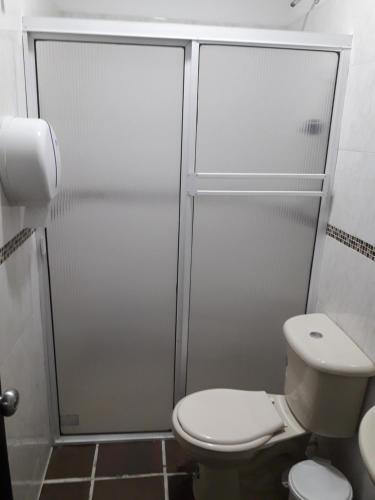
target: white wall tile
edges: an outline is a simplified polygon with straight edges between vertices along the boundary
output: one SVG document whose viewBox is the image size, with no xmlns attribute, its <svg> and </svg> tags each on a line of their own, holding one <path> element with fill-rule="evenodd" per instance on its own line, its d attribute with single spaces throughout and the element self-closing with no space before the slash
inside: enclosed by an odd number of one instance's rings
<svg viewBox="0 0 375 500">
<path fill-rule="evenodd" d="M 375 62 L 375 32 L 374 28 L 375 22 L 375 10 L 373 0 L 325 0 L 315 8 L 309 17 L 306 27 L 306 31 L 312 31 L 353 34 L 353 47 L 351 59 L 353 65 Z"/>
<path fill-rule="evenodd" d="M 357 151 L 375 152 L 375 62 L 367 64 L 351 66 L 350 70 L 342 124 L 342 131 L 340 143 L 340 149 L 345 149 Z"/>
<path fill-rule="evenodd" d="M 83 17 L 92 16 L 104 16 L 108 18 L 147 19 L 167 19 L 172 21 L 201 23 L 206 24 L 219 24 L 266 27 L 279 27 L 288 25 L 300 17 L 309 7 L 309 2 L 302 2 L 294 9 L 290 7 L 290 1 L 270 0 L 203 0 L 129 0 L 125 2 L 121 0 L 54 0 L 55 5 L 68 16 L 70 15 Z"/>
<path fill-rule="evenodd" d="M 375 62 L 375 32 L 374 28 L 375 24 L 375 6 L 373 0 L 352 0 L 349 2 L 350 6 L 350 15 L 354 35 L 353 44 L 352 64 L 354 65 Z"/>
<path fill-rule="evenodd" d="M 373 307 L 375 294 L 375 263 L 369 259 L 332 238 L 327 237 L 324 249 L 324 253 L 322 266 L 317 310 L 328 314 L 366 353 L 375 363 L 375 350 L 369 350 L 371 346 L 371 339 L 375 337 L 375 308 Z"/>
<path fill-rule="evenodd" d="M 330 223 L 335 226 L 370 243 L 375 245 L 375 205 L 374 201 L 375 185 L 375 154 L 349 151 L 340 151 L 338 157 L 333 189 L 333 196 L 330 217 Z"/>
<path fill-rule="evenodd" d="M 2 190 L 0 184 L 0 247 L 8 242 L 17 234 L 24 228 L 24 209 L 16 207 L 9 206 L 8 202 Z"/>
<path fill-rule="evenodd" d="M 33 311 L 31 272 L 32 260 L 32 253 L 34 246 L 31 238 L 0 266 L 0 312 L 1 324 L 0 347 L 0 367 L 6 361 L 9 352 L 11 352 L 28 325 L 31 323 Z"/>
<path fill-rule="evenodd" d="M 353 32 L 354 26 L 352 11 L 351 0 L 321 0 L 320 4 L 316 6 L 309 16 L 305 29 L 307 31 L 317 31 L 322 33 L 326 32 L 331 33 L 344 33 L 349 34 Z M 359 4 L 362 0 L 358 0 Z"/>
</svg>

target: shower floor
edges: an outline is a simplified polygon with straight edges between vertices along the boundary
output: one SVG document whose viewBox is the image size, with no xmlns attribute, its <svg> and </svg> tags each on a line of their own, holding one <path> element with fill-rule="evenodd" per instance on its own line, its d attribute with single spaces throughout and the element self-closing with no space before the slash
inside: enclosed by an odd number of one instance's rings
<svg viewBox="0 0 375 500">
<path fill-rule="evenodd" d="M 39 500 L 173 500 L 193 500 L 192 489 L 192 473 L 195 466 L 183 452 L 175 440 L 136 441 L 121 443 L 58 446 L 53 449 Z"/>
</svg>

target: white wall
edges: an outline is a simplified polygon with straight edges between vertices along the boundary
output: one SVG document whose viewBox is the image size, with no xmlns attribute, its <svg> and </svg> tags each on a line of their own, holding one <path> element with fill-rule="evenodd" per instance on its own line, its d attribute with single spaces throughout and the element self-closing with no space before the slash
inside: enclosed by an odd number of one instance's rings
<svg viewBox="0 0 375 500">
<path fill-rule="evenodd" d="M 374 245 L 375 241 L 375 49 L 375 9 L 374 0 L 327 0 L 324 4 L 316 8 L 309 19 L 306 29 L 312 31 L 354 33 L 354 40 L 347 94 L 345 104 L 340 147 L 335 180 L 333 201 L 330 219 L 331 224 Z M 375 363 L 375 262 L 330 238 L 327 238 L 325 249 L 319 296 L 318 310 L 325 312 L 341 326 Z M 369 500 L 375 498 L 375 487 L 371 484 L 358 452 L 357 438 L 349 442 L 345 441 L 333 445 L 333 455 L 336 461 L 351 479 L 356 491 L 356 500 Z M 365 408 L 375 405 L 375 381 L 372 382 Z"/>
<path fill-rule="evenodd" d="M 21 399 L 19 408 L 15 416 L 6 420 L 6 427 L 10 464 L 14 488 L 15 500 L 31 500 L 37 498 L 40 483 L 50 449 L 50 436 L 47 397 L 47 384 L 44 347 L 42 332 L 39 289 L 38 254 L 34 235 L 32 236 L 0 266 L 0 375 L 3 389 L 14 387 L 20 391 Z M 45 14 L 54 12 L 46 0 L 5 0 L 0 5 L 0 117 L 8 114 L 18 116 L 26 116 L 21 36 L 21 17 L 22 13 L 35 14 Z M 0 247 L 12 239 L 23 227 L 23 217 L 22 210 L 8 206 L 7 201 L 0 187 Z"/>
<path fill-rule="evenodd" d="M 290 6 L 290 0 L 124 0 L 53 0 L 56 6 L 67 16 L 73 15 L 83 17 L 91 16 L 115 18 L 152 19 L 166 19 L 175 21 L 191 23 L 237 25 L 264 27 L 281 27 L 286 26 L 300 17 L 308 7 L 310 0 L 304 0 L 294 10 Z"/>
</svg>

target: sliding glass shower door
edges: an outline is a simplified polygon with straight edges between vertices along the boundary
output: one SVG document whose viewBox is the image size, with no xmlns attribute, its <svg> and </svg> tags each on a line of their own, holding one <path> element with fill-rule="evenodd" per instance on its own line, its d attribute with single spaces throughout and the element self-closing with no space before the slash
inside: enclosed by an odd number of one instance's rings
<svg viewBox="0 0 375 500">
<path fill-rule="evenodd" d="M 178 240 L 180 166 L 184 59 L 184 49 L 177 47 L 78 42 L 39 41 L 36 45 L 40 115 L 52 124 L 60 140 L 63 166 L 62 189 L 53 207 L 51 222 L 47 234 L 61 431 L 68 434 L 167 430 L 170 426 L 170 416 L 173 406 L 176 295 Z"/>
<path fill-rule="evenodd" d="M 66 434 L 169 430 L 173 404 L 175 349 L 177 345 L 177 387 L 186 385 L 187 393 L 216 386 L 282 392 L 285 357 L 282 324 L 290 316 L 305 313 L 322 191 L 339 56 L 334 52 L 252 46 L 202 44 L 194 57 L 180 46 L 48 41 L 36 42 L 38 88 L 40 115 L 52 123 L 61 142 L 63 169 L 62 189 L 54 205 L 47 233 L 58 392 L 61 430 Z M 180 249 L 179 242 L 181 146 L 184 150 Z M 181 145 L 183 104 L 186 112 L 186 134 Z M 179 250 L 184 271 L 177 277 Z M 177 344 L 176 339 L 176 305 L 178 309 Z M 200 77 L 188 79 L 196 70 Z M 181 296 L 176 296 L 178 279 Z"/>
<path fill-rule="evenodd" d="M 338 61 L 338 54 L 328 52 L 254 47 L 204 45 L 200 48 L 196 158 L 194 181 L 196 186 L 194 205 L 187 382 L 187 392 L 214 387 L 227 387 L 275 392 L 282 392 L 285 363 L 285 347 L 281 327 L 288 317 L 305 312 L 320 203 L 319 193 L 325 168 Z"/>
</svg>

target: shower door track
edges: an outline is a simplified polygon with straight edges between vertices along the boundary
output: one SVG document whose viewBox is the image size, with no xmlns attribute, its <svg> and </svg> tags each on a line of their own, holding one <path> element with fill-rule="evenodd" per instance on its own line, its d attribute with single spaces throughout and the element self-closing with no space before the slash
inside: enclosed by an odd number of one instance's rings
<svg viewBox="0 0 375 500">
<path fill-rule="evenodd" d="M 338 67 L 326 163 L 325 175 L 298 174 L 294 177 L 323 181 L 322 191 L 300 191 L 297 196 L 317 196 L 321 199 L 308 297 L 307 312 L 314 311 L 316 305 L 320 270 L 331 197 L 330 181 L 334 176 L 339 144 L 340 128 L 349 64 L 352 37 L 348 35 L 333 35 L 299 32 L 181 24 L 58 18 L 34 18 L 24 17 L 23 22 L 23 43 L 27 112 L 29 117 L 39 117 L 35 46 L 35 41 L 42 40 L 178 46 L 185 48 L 182 139 L 178 269 L 175 351 L 175 380 L 174 403 L 185 395 L 188 340 L 193 211 L 193 200 L 196 195 L 218 194 L 233 195 L 233 192 L 206 193 L 192 188 L 192 182 L 200 178 L 242 178 L 254 177 L 258 174 L 214 173 L 195 173 L 195 156 L 199 62 L 199 45 L 232 45 L 335 52 L 339 55 Z M 81 435 L 65 436 L 60 434 L 54 346 L 53 340 L 47 262 L 44 230 L 38 230 L 37 235 L 41 256 L 41 299 L 43 327 L 46 347 L 49 379 L 49 405 L 53 435 L 55 443 L 66 443 L 107 442 L 140 439 L 171 438 L 171 432 Z M 276 194 L 268 191 L 263 193 L 248 191 L 241 195 Z M 288 174 L 271 175 L 275 177 L 293 177 Z M 290 192 L 276 192 L 277 195 L 294 194 Z"/>
</svg>

